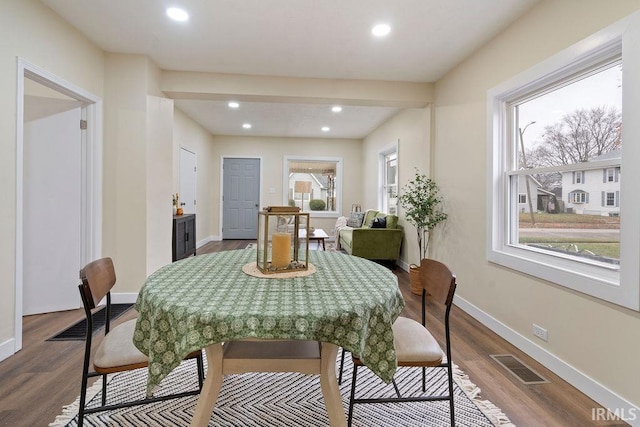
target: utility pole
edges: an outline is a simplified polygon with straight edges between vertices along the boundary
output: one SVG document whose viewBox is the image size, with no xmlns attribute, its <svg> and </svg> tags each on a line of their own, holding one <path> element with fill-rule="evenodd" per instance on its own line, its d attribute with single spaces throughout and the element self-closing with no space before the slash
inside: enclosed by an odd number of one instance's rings
<svg viewBox="0 0 640 427">
<path fill-rule="evenodd" d="M 521 149 L 523 167 L 528 170 L 528 163 L 527 165 L 525 150 L 523 138 L 524 133 L 529 126 L 537 122 L 533 121 L 529 123 L 523 128 L 519 128 L 519 133 Z M 531 193 L 530 189 L 529 176 L 525 174 L 525 180 L 527 196 L 528 205 L 530 213 L 532 225 L 535 225 L 535 220 L 534 213 L 532 207 Z"/>
</svg>

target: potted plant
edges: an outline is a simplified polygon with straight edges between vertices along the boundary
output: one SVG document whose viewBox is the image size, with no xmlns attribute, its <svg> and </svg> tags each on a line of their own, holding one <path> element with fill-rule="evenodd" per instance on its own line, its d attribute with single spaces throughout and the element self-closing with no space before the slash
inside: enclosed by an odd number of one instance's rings
<svg viewBox="0 0 640 427">
<path fill-rule="evenodd" d="M 416 294 L 420 294 L 422 289 L 419 283 L 419 264 L 422 259 L 426 257 L 432 230 L 447 219 L 447 215 L 443 210 L 442 203 L 442 199 L 439 194 L 439 189 L 436 183 L 425 175 L 420 173 L 417 168 L 414 179 L 404 185 L 398 198 L 398 203 L 404 210 L 404 218 L 416 228 L 417 236 L 417 241 L 419 248 L 419 258 L 418 265 L 410 264 L 410 273 L 411 291 Z"/>
</svg>

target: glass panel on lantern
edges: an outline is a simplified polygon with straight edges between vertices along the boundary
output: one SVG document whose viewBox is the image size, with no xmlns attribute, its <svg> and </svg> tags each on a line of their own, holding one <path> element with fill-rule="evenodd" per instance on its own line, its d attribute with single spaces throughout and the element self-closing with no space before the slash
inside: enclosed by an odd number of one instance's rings
<svg viewBox="0 0 640 427">
<path fill-rule="evenodd" d="M 283 273 L 308 270 L 308 256 L 309 250 L 308 239 L 300 237 L 300 230 L 307 229 L 309 225 L 309 213 L 300 213 L 298 207 L 280 206 L 266 207 L 258 216 L 257 267 L 264 274 Z"/>
</svg>

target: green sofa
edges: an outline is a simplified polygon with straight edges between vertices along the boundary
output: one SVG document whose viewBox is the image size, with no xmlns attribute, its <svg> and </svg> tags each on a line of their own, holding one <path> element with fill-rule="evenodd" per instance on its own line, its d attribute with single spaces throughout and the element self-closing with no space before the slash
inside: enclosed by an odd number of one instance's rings
<svg viewBox="0 0 640 427">
<path fill-rule="evenodd" d="M 391 260 L 395 262 L 399 257 L 403 235 L 403 231 L 402 227 L 398 225 L 398 217 L 373 210 L 367 210 L 364 217 L 361 227 L 355 227 L 349 226 L 343 227 L 338 231 L 339 235 L 339 243 L 341 248 L 351 255 L 373 260 Z M 386 228 L 371 228 L 372 222 L 376 217 L 386 219 Z"/>
</svg>

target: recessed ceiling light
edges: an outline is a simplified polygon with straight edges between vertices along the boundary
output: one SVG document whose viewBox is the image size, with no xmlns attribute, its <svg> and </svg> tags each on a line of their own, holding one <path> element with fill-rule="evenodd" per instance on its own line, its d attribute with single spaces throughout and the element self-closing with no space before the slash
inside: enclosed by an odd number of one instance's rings
<svg viewBox="0 0 640 427">
<path fill-rule="evenodd" d="M 326 132 L 330 131 L 330 128 L 326 126 L 325 126 L 320 129 L 324 132 Z"/>
<path fill-rule="evenodd" d="M 383 37 L 389 34 L 391 30 L 391 27 L 387 24 L 378 24 L 373 27 L 371 31 L 372 34 L 377 37 Z"/>
<path fill-rule="evenodd" d="M 232 101 L 228 103 L 228 106 L 231 108 L 239 108 L 240 103 L 233 101 Z"/>
<path fill-rule="evenodd" d="M 189 17 L 188 13 L 184 10 L 179 8 L 167 8 L 166 11 L 167 16 L 174 20 L 182 22 L 186 21 L 190 18 Z"/>
<path fill-rule="evenodd" d="M 249 129 L 253 126 L 249 123 L 245 123 L 241 126 L 245 129 Z"/>
<path fill-rule="evenodd" d="M 333 112 L 340 112 L 342 111 L 342 107 L 340 106 L 333 106 L 332 109 Z"/>
</svg>

